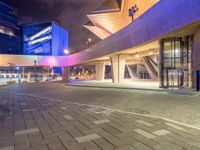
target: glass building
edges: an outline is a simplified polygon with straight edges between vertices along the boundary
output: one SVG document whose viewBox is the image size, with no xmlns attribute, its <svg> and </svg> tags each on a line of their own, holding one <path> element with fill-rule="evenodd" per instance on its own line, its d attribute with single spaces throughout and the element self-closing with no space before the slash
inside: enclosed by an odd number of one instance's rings
<svg viewBox="0 0 200 150">
<path fill-rule="evenodd" d="M 192 54 L 192 44 L 193 40 L 192 36 L 187 36 L 185 37 L 180 37 L 168 38 L 161 40 L 160 59 L 160 86 L 163 87 L 191 87 L 192 85 L 192 70 L 191 66 L 192 60 L 191 62 Z"/>
<path fill-rule="evenodd" d="M 19 32 L 17 25 L 17 19 L 16 15 L 13 14 L 13 9 L 12 0 L 0 0 L 0 54 L 20 54 L 22 53 L 21 40 Z"/>
<path fill-rule="evenodd" d="M 64 29 L 58 25 L 54 22 L 46 22 L 48 23 L 32 24 L 22 25 L 23 42 L 23 46 L 24 54 L 29 55 L 47 55 L 60 56 L 64 55 L 64 50 L 68 48 L 68 31 Z"/>
</svg>

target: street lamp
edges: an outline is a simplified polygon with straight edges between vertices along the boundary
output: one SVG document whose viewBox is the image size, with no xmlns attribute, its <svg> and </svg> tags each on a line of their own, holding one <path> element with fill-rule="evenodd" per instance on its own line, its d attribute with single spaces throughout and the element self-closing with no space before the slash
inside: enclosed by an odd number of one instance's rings
<svg viewBox="0 0 200 150">
<path fill-rule="evenodd" d="M 138 58 L 141 56 L 138 54 L 137 53 L 135 57 Z"/>
<path fill-rule="evenodd" d="M 17 65 L 16 70 L 20 70 L 20 67 L 18 66 Z"/>
<path fill-rule="evenodd" d="M 20 67 L 18 66 L 16 67 L 17 73 L 18 83 L 21 83 L 21 78 Z"/>
<path fill-rule="evenodd" d="M 92 39 L 90 38 L 88 38 L 86 43 L 87 43 L 89 49 L 90 44 L 92 41 Z"/>
<path fill-rule="evenodd" d="M 65 49 L 64 52 L 64 54 L 68 55 L 69 54 L 69 50 L 67 49 Z"/>
<path fill-rule="evenodd" d="M 9 67 L 10 68 L 11 68 L 11 79 L 10 77 L 11 80 L 14 72 L 14 68 L 15 64 L 13 63 L 8 63 Z M 10 70 L 10 69 L 9 69 L 9 70 Z"/>
<path fill-rule="evenodd" d="M 129 16 L 133 17 L 132 18 L 132 23 L 134 20 L 134 15 L 139 9 L 135 3 L 135 6 L 131 7 L 129 10 Z"/>
<path fill-rule="evenodd" d="M 38 61 L 34 60 L 34 68 L 35 78 L 35 82 L 37 82 L 37 75 L 36 68 L 37 62 Z"/>
</svg>

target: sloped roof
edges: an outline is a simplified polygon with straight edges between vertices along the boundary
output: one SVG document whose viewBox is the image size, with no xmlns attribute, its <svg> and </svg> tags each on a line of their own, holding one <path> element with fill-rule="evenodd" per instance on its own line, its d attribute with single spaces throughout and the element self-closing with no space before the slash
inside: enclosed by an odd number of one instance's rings
<svg viewBox="0 0 200 150">
<path fill-rule="evenodd" d="M 132 22 L 132 16 L 131 18 L 128 14 L 129 8 L 130 8 L 136 4 L 138 6 L 139 10 L 135 13 L 134 18 L 135 20 L 149 9 L 160 0 L 106 0 L 100 7 L 91 13 L 92 14 L 87 15 L 91 22 L 92 22 L 93 26 L 96 26 L 96 28 L 92 27 L 92 25 L 88 26 L 85 26 L 86 28 L 98 36 L 98 34 L 100 38 L 103 39 L 112 34 L 117 32 Z M 98 33 L 97 35 L 97 32 L 102 32 L 103 29 L 105 34 L 101 35 Z"/>
<path fill-rule="evenodd" d="M 122 0 L 106 0 L 102 5 L 92 12 L 93 13 L 99 13 L 106 12 L 119 11 L 121 6 L 122 5 L 120 5 Z"/>
</svg>

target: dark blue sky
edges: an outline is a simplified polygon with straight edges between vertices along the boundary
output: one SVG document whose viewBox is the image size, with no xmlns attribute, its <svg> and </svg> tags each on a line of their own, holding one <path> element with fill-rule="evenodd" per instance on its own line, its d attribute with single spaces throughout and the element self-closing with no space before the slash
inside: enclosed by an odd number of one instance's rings
<svg viewBox="0 0 200 150">
<path fill-rule="evenodd" d="M 88 20 L 86 16 L 89 13 L 100 5 L 105 0 L 14 0 L 14 4 L 16 9 L 15 12 L 18 14 L 19 18 L 19 22 L 20 24 L 25 23 L 42 22 L 51 21 L 57 21 L 60 25 L 69 30 L 70 36 L 70 42 L 69 40 L 70 48 L 74 51 L 79 51 L 86 48 L 87 46 L 86 41 L 89 36 L 93 39 L 93 44 L 99 40 L 98 38 L 91 33 L 86 29 L 85 29 L 81 26 L 86 23 Z"/>
</svg>

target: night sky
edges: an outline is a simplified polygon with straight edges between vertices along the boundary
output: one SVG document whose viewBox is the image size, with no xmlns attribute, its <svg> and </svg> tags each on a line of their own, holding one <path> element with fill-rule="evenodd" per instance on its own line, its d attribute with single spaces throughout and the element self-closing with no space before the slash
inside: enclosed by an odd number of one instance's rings
<svg viewBox="0 0 200 150">
<path fill-rule="evenodd" d="M 69 30 L 69 49 L 74 52 L 76 52 L 84 49 L 87 48 L 86 40 L 90 37 L 93 40 L 92 43 L 93 44 L 100 40 L 99 39 L 86 29 L 81 26 L 89 21 L 86 16 L 88 14 L 93 10 L 99 6 L 105 0 L 14 0 L 15 13 L 18 15 L 19 19 L 19 24 L 29 23 L 42 22 L 50 21 L 54 21 L 58 22 L 58 24 L 65 28 Z"/>
</svg>

